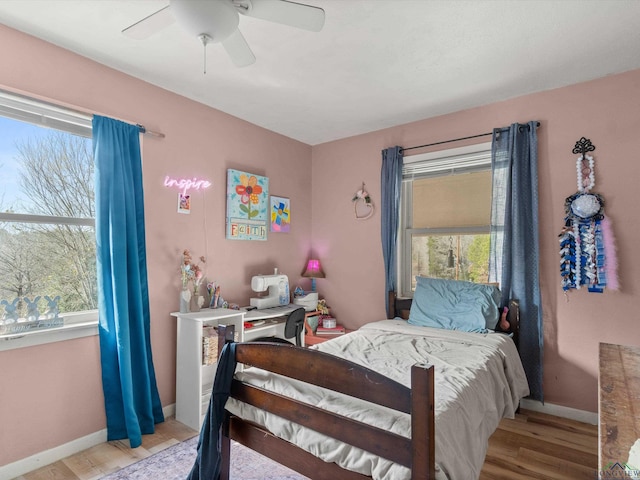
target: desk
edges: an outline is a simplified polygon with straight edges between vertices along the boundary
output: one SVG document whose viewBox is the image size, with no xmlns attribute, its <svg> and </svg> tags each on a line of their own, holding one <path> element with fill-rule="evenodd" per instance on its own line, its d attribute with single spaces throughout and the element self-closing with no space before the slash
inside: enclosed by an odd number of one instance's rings
<svg viewBox="0 0 640 480">
<path fill-rule="evenodd" d="M 245 312 L 245 321 L 252 321 L 272 318 L 285 316 L 297 309 L 302 307 L 298 305 L 292 304 L 288 304 L 288 305 L 272 307 L 264 309 L 256 309 L 250 310 L 242 309 L 240 310 Z"/>
<path fill-rule="evenodd" d="M 256 309 L 247 311 L 243 309 L 246 312 L 244 318 L 245 322 L 250 322 L 256 325 L 250 328 L 243 328 L 243 333 L 240 341 L 251 341 L 256 338 L 272 336 L 285 338 L 284 331 L 287 316 L 295 310 L 303 307 L 293 304 L 274 307 L 263 309 Z M 304 329 L 301 335 L 301 345 L 304 346 Z M 295 344 L 295 339 L 287 339 Z"/>
<path fill-rule="evenodd" d="M 630 448 L 640 436 L 640 346 L 628 346 L 600 343 L 599 348 L 599 438 L 600 442 L 599 457 L 599 470 L 601 471 L 611 464 L 627 462 Z"/>
</svg>

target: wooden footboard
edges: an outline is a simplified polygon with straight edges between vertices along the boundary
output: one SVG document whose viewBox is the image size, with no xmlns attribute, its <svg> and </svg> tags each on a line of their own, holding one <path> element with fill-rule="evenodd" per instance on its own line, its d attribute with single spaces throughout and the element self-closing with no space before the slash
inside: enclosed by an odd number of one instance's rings
<svg viewBox="0 0 640 480">
<path fill-rule="evenodd" d="M 409 468 L 412 473 L 411 479 L 435 479 L 434 412 L 434 370 L 432 366 L 414 365 L 411 371 L 411 389 L 369 369 L 326 353 L 284 344 L 255 342 L 236 344 L 236 359 L 238 363 L 249 365 L 393 409 L 411 415 L 411 438 L 407 438 L 320 408 L 236 380 L 232 382 L 231 397 L 338 440 Z M 229 479 L 230 439 L 234 440 L 314 480 L 357 479 L 370 478 L 343 469 L 334 463 L 327 463 L 292 444 L 273 435 L 258 426 L 227 413 L 223 429 L 221 479 Z M 220 345 L 233 339 L 233 326 L 219 326 L 218 331 Z"/>
</svg>

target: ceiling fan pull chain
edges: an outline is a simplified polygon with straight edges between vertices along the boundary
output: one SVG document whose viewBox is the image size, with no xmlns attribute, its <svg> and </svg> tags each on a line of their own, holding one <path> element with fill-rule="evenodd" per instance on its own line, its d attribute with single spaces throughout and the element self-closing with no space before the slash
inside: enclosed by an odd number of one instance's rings
<svg viewBox="0 0 640 480">
<path fill-rule="evenodd" d="M 206 53 L 206 49 L 207 45 L 211 39 L 210 35 L 204 34 L 200 34 L 198 37 L 201 41 L 203 45 L 203 74 L 207 75 L 206 74 L 207 60 Z"/>
</svg>

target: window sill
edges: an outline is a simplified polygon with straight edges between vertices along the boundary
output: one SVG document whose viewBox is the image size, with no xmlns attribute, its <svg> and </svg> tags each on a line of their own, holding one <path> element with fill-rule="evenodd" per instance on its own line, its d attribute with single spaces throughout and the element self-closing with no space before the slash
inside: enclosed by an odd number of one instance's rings
<svg viewBox="0 0 640 480">
<path fill-rule="evenodd" d="M 65 319 L 68 323 L 59 327 L 39 330 L 22 333 L 10 334 L 0 336 L 0 351 L 10 350 L 69 340 L 84 337 L 98 335 L 98 315 L 97 311 L 92 311 L 75 314 L 66 314 Z"/>
</svg>

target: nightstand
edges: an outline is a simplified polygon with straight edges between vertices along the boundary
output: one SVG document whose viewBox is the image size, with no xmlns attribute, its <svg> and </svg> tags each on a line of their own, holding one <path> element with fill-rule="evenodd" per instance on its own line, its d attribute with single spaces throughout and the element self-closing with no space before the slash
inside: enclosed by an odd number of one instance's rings
<svg viewBox="0 0 640 480">
<path fill-rule="evenodd" d="M 305 346 L 308 346 L 318 344 L 334 338 L 342 336 L 343 335 L 316 335 L 311 327 L 307 321 L 307 318 L 315 316 L 320 315 L 320 311 L 314 311 L 312 312 L 307 312 L 305 315 L 305 321 L 304 325 L 305 329 Z M 346 334 L 353 330 L 346 329 Z"/>
</svg>

